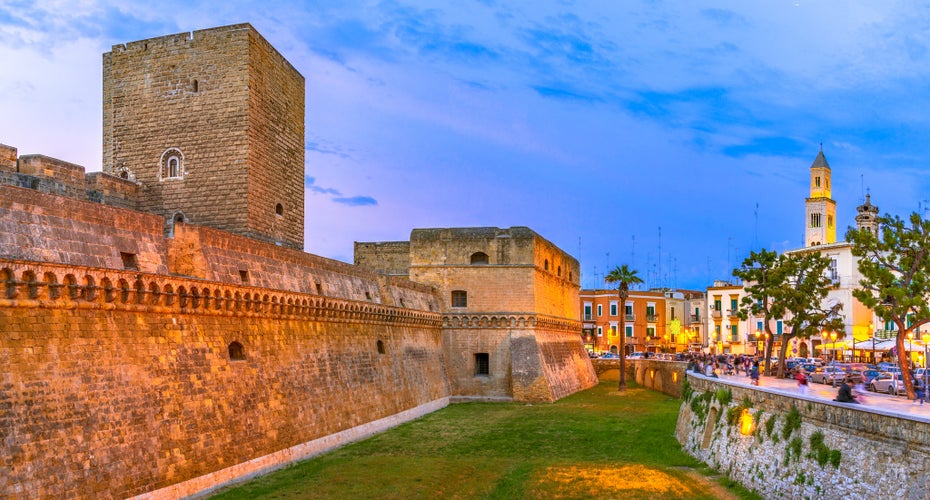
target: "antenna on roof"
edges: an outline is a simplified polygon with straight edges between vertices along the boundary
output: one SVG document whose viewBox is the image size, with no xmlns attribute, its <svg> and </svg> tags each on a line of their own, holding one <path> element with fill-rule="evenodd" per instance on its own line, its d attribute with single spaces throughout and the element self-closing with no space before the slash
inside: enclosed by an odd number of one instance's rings
<svg viewBox="0 0 930 500">
<path fill-rule="evenodd" d="M 820 151 L 822 154 L 823 150 L 823 143 L 821 140 L 820 145 Z"/>
</svg>

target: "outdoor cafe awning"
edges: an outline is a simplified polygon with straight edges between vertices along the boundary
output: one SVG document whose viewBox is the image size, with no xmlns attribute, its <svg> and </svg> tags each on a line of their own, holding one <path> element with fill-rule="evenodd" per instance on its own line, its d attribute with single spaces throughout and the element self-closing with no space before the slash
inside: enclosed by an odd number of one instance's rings
<svg viewBox="0 0 930 500">
<path fill-rule="evenodd" d="M 896 339 L 876 339 L 873 345 L 873 339 L 870 338 L 863 341 L 857 341 L 855 345 L 856 350 L 882 352 L 891 350 L 896 344 Z M 923 352 L 924 348 L 923 344 L 917 343 L 909 340 L 905 340 L 905 349 L 910 352 Z M 838 347 L 835 349 L 852 349 L 852 343 L 847 343 L 845 347 Z M 828 350 L 833 348 L 827 347 L 817 346 Z M 839 340 L 836 344 L 842 344 Z"/>
</svg>

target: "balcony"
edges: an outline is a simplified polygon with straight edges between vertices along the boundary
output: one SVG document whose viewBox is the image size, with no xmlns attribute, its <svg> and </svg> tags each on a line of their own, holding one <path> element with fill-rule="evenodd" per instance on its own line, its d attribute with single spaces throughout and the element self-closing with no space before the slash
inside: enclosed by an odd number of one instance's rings
<svg viewBox="0 0 930 500">
<path fill-rule="evenodd" d="M 648 323 L 654 323 L 657 321 L 658 315 L 656 314 L 648 314 L 647 312 L 646 318 Z"/>
<path fill-rule="evenodd" d="M 593 319 L 593 315 L 591 314 L 585 314 L 583 318 L 584 321 L 592 321 Z"/>
<path fill-rule="evenodd" d="M 701 321 L 701 319 L 699 315 L 696 315 L 692 314 L 691 316 L 690 314 L 690 322 L 693 323 L 700 323 Z"/>
<path fill-rule="evenodd" d="M 627 321 L 631 322 L 635 320 L 635 314 L 625 314 L 625 321 Z"/>
<path fill-rule="evenodd" d="M 722 318 L 722 311 L 717 310 L 713 310 L 715 311 L 712 311 L 712 316 L 713 318 L 718 320 Z"/>
<path fill-rule="evenodd" d="M 733 317 L 737 317 L 739 313 L 739 310 L 736 308 L 731 308 L 728 312 L 728 316 Z"/>
</svg>

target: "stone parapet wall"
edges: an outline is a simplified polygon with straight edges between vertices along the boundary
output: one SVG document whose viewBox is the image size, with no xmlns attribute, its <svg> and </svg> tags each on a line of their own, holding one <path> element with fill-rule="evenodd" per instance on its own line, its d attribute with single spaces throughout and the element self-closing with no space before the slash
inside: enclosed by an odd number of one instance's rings
<svg viewBox="0 0 930 500">
<path fill-rule="evenodd" d="M 695 391 L 681 406 L 676 436 L 688 453 L 725 473 L 732 479 L 768 498 L 926 498 L 930 493 L 928 470 L 930 466 L 930 421 L 886 412 L 875 408 L 824 401 L 765 387 L 752 388 L 688 373 L 689 387 Z"/>
<path fill-rule="evenodd" d="M 142 272 L 167 273 L 168 269 L 163 231 L 163 220 L 159 217 L 134 211 L 110 207 L 65 197 L 55 196 L 33 190 L 0 185 L 0 257 L 104 268 L 121 269 L 125 266 L 121 253 L 134 255 L 136 267 Z"/>
<path fill-rule="evenodd" d="M 375 272 L 342 262 L 263 242 L 211 228 L 184 224 L 175 224 L 173 238 L 168 240 L 171 272 L 216 281 L 279 289 L 302 293 L 391 305 L 436 312 L 441 309 L 434 288 L 400 278 L 392 279 L 383 277 Z"/>
<path fill-rule="evenodd" d="M 627 360 L 627 363 L 633 365 L 633 375 L 635 382 L 647 388 L 676 397 L 681 397 L 683 383 L 685 379 L 685 373 L 687 366 L 686 362 L 652 360 L 641 360 Z"/>
<path fill-rule="evenodd" d="M 199 478 L 183 491 L 185 495 L 314 453 L 353 439 L 339 433 L 364 431 L 370 424 L 424 408 L 436 409 L 448 403 L 449 387 L 444 375 L 440 314 L 316 296 L 142 273 L 0 260 L 0 357 L 5 367 L 0 377 L 0 453 L 6 473 L 0 475 L 0 497 L 124 497 L 158 490 Z M 237 359 L 232 343 L 242 346 L 242 360 Z M 155 497 L 176 497 L 174 489 Z M 384 427 L 376 424 L 369 433 Z"/>
</svg>

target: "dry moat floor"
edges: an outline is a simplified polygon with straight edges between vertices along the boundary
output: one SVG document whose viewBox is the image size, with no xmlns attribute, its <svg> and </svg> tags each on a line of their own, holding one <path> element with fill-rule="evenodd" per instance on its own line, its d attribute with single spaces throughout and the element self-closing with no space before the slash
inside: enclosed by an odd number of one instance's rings
<svg viewBox="0 0 930 500">
<path fill-rule="evenodd" d="M 616 371 L 604 375 L 598 386 L 550 404 L 492 403 L 456 404 L 366 440 L 339 449 L 218 494 L 215 498 L 326 498 L 406 499 L 415 498 L 585 499 L 598 498 L 651 499 L 689 499 L 756 498 L 682 452 L 674 434 L 680 400 L 630 384 L 625 394 L 616 393 Z"/>
</svg>

